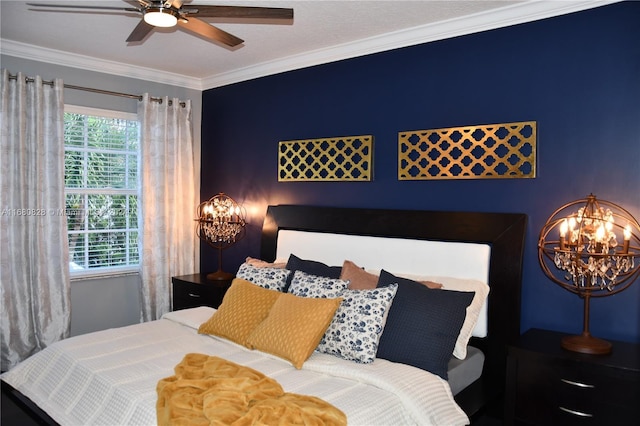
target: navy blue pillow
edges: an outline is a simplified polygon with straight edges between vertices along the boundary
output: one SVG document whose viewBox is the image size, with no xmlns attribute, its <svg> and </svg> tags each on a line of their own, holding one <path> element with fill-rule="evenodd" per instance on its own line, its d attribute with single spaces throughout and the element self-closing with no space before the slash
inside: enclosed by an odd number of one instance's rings
<svg viewBox="0 0 640 426">
<path fill-rule="evenodd" d="M 376 287 L 384 287 L 394 283 L 398 284 L 397 292 L 389 311 L 386 324 L 379 343 L 377 357 L 414 366 L 433 373 L 447 380 L 448 363 L 452 355 L 457 338 L 466 316 L 466 309 L 474 297 L 475 292 L 462 292 L 428 288 L 424 285 L 411 280 L 395 276 L 382 269 Z"/>
<path fill-rule="evenodd" d="M 340 277 L 342 266 L 329 266 L 321 262 L 310 260 L 305 260 L 298 257 L 293 254 L 291 254 L 287 262 L 286 269 L 292 272 L 289 275 L 283 292 L 287 292 L 293 278 L 295 271 L 299 270 L 308 274 L 336 279 Z"/>
</svg>

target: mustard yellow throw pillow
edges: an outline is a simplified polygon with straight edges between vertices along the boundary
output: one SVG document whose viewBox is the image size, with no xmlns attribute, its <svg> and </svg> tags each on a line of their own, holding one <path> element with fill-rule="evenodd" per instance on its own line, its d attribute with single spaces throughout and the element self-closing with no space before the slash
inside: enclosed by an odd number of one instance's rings
<svg viewBox="0 0 640 426">
<path fill-rule="evenodd" d="M 267 317 L 274 303 L 284 293 L 274 290 L 269 290 L 242 279 L 236 278 L 226 293 L 220 306 L 208 321 L 200 325 L 198 332 L 202 334 L 216 335 L 233 341 L 246 347 L 246 340 L 255 327 Z"/>
<path fill-rule="evenodd" d="M 289 361 L 299 370 L 316 348 L 332 320 L 336 310 L 340 305 L 342 298 L 306 298 L 284 293 L 273 305 L 267 318 L 254 329 L 247 339 L 247 347 L 260 350 L 280 357 Z"/>
</svg>

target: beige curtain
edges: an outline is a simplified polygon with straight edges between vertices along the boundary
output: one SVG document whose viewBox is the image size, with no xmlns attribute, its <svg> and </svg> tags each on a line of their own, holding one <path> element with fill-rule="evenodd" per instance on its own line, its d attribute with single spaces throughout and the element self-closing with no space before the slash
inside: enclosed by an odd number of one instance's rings
<svg viewBox="0 0 640 426">
<path fill-rule="evenodd" d="M 39 76 L 28 80 L 22 73 L 11 79 L 7 70 L 3 69 L 1 85 L 0 210 L 0 238 L 1 356 L 2 370 L 8 370 L 27 357 L 54 342 L 68 336 L 70 325 L 70 293 L 68 244 L 66 227 L 64 187 L 64 117 L 63 84 L 61 80 L 55 80 L 52 85 L 43 83 Z"/>
<path fill-rule="evenodd" d="M 141 321 L 156 320 L 171 309 L 171 276 L 196 273 L 196 239 L 194 231 L 194 212 L 197 204 L 195 191 L 194 154 L 190 101 L 182 102 L 177 99 L 162 98 L 162 102 L 152 101 L 147 93 L 139 103 L 138 114 L 141 125 L 141 190 L 142 220 L 141 229 Z"/>
</svg>

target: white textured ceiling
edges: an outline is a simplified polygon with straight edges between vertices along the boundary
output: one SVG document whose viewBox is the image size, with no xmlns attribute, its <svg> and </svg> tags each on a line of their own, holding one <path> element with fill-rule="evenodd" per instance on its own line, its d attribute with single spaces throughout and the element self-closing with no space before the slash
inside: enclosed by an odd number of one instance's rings
<svg viewBox="0 0 640 426">
<path fill-rule="evenodd" d="M 124 41 L 139 21 L 140 17 L 113 13 L 105 14 L 30 11 L 26 1 L 0 0 L 0 51 L 4 54 L 140 78 L 152 78 L 158 81 L 198 89 L 205 89 L 287 70 L 504 26 L 540 19 L 607 4 L 613 1 L 513 1 L 463 0 L 365 1 L 281 0 L 227 1 L 194 0 L 184 2 L 190 5 L 230 5 L 294 8 L 294 22 L 286 24 L 255 24 L 222 22 L 211 19 L 207 21 L 245 40 L 238 48 L 229 49 L 176 29 L 157 29 L 142 43 L 129 45 Z M 128 7 L 122 0 L 88 1 L 61 1 L 51 3 Z M 44 4 L 52 0 L 32 0 Z"/>
</svg>

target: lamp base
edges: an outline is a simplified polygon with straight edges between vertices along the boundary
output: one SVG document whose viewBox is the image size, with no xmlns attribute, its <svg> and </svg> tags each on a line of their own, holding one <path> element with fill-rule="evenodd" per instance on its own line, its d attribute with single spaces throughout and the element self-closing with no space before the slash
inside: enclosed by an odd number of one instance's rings
<svg viewBox="0 0 640 426">
<path fill-rule="evenodd" d="M 211 273 L 207 274 L 206 276 L 207 280 L 216 281 L 227 281 L 232 280 L 235 276 L 234 274 L 222 271 L 223 270 L 218 270 L 218 271 Z"/>
<path fill-rule="evenodd" d="M 600 355 L 611 353 L 612 346 L 610 342 L 594 337 L 588 334 L 583 334 L 581 335 L 566 336 L 562 338 L 561 345 L 564 349 L 575 352 Z"/>
</svg>

